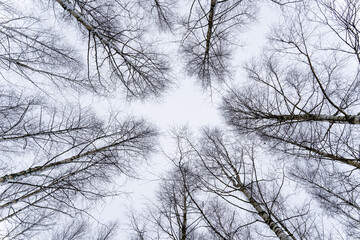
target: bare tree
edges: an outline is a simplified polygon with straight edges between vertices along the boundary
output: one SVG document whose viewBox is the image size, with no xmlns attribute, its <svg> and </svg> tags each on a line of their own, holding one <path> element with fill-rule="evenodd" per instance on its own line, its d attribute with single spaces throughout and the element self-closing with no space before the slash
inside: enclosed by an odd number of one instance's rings
<svg viewBox="0 0 360 240">
<path fill-rule="evenodd" d="M 190 197 L 189 194 L 194 194 L 197 189 L 196 184 L 196 179 L 186 165 L 181 165 L 181 173 L 177 168 L 167 180 L 165 180 L 163 185 L 160 185 L 161 190 L 158 194 L 157 198 L 160 204 L 156 207 L 155 211 L 151 215 L 161 231 L 167 234 L 167 237 L 171 239 L 178 239 L 182 240 L 189 239 L 202 239 L 198 232 L 199 224 L 199 217 Z"/>
<path fill-rule="evenodd" d="M 233 41 L 234 37 L 250 22 L 254 21 L 255 8 L 255 1 L 221 1 L 214 0 L 210 1 L 189 1 L 189 14 L 184 23 L 185 32 L 182 42 L 182 50 L 187 60 L 187 68 L 189 73 L 198 77 L 201 82 L 201 86 L 204 88 L 212 87 L 213 81 L 223 82 L 230 73 L 230 60 L 233 49 L 238 43 Z"/>
<path fill-rule="evenodd" d="M 148 222 L 142 218 L 142 215 L 136 214 L 135 211 L 131 211 L 129 216 L 130 220 L 130 232 L 131 240 L 143 240 L 148 239 L 148 235 L 149 235 L 147 227 L 148 226 Z"/>
<path fill-rule="evenodd" d="M 324 211 L 325 218 L 334 218 L 337 225 L 340 223 L 346 233 L 342 235 L 352 238 L 359 238 L 360 236 L 358 227 L 359 221 L 359 191 L 358 187 L 359 183 L 357 173 L 349 175 L 349 171 L 345 171 L 337 166 L 332 166 L 328 164 L 312 164 L 308 163 L 306 167 L 297 167 L 291 171 L 291 176 L 296 180 L 303 183 L 308 192 L 312 194 Z"/>
<path fill-rule="evenodd" d="M 156 24 L 160 27 L 161 30 L 168 30 L 172 31 L 174 30 L 174 26 L 178 20 L 178 16 L 175 10 L 179 9 L 177 5 L 177 1 L 171 0 L 154 0 L 150 1 L 144 0 L 137 0 L 139 5 L 139 7 L 143 8 L 147 12 L 150 19 L 154 19 Z"/>
<path fill-rule="evenodd" d="M 251 23 L 255 22 L 261 1 L 247 0 L 211 0 L 207 1 L 203 0 L 199 1 L 192 0 L 187 2 L 188 9 L 187 16 L 183 17 L 182 23 L 184 31 L 181 43 L 181 50 L 186 59 L 186 71 L 191 75 L 195 75 L 204 89 L 212 88 L 216 82 L 222 83 L 234 74 L 234 69 L 231 61 L 238 47 L 242 45 L 240 37 L 247 29 Z M 270 2 L 283 7 L 292 5 L 297 2 L 301 2 L 303 0 L 285 1 L 270 0 Z"/>
<path fill-rule="evenodd" d="M 202 177 L 202 184 L 204 191 L 209 192 L 215 195 L 229 206 L 243 213 L 234 225 L 248 233 L 248 239 L 257 239 L 261 236 L 276 236 L 280 239 L 312 239 L 316 234 L 317 227 L 316 224 L 310 224 L 315 218 L 310 212 L 310 203 L 291 202 L 295 199 L 290 196 L 295 194 L 288 183 L 285 183 L 285 174 L 282 169 L 272 169 L 275 165 L 270 166 L 262 162 L 255 158 L 256 150 L 257 146 L 252 144 L 248 146 L 240 141 L 236 140 L 230 135 L 225 135 L 218 130 L 213 130 L 205 129 L 199 145 L 192 144 L 195 152 L 194 163 Z M 244 234 L 224 238 L 227 239 L 241 239 Z M 320 240 L 326 236 L 318 236 Z M 246 213 L 251 213 L 246 217 Z M 265 225 L 259 225 L 259 222 Z"/>
<path fill-rule="evenodd" d="M 89 224 L 89 222 L 85 220 L 81 219 L 82 220 L 74 220 L 68 223 L 63 226 L 57 228 L 57 230 L 52 233 L 51 240 L 81 240 L 86 239 L 101 240 L 107 240 L 114 239 L 115 232 L 117 227 L 116 223 L 111 223 L 107 225 L 100 226 L 96 226 Z"/>
<path fill-rule="evenodd" d="M 0 36 L 2 40 L 1 49 L 1 68 L 12 71 L 35 84 L 45 84 L 38 81 L 37 77 L 44 76 L 57 85 L 64 83 L 84 87 L 98 93 L 106 93 L 114 90 L 120 83 L 129 97 L 143 99 L 150 96 L 158 96 L 170 84 L 169 69 L 166 57 L 155 50 L 151 43 L 144 40 L 145 22 L 142 18 L 142 14 L 136 4 L 125 1 L 78 1 L 60 0 L 53 2 L 53 13 L 50 8 L 45 9 L 46 1 L 39 1 L 44 7 L 40 11 L 48 11 L 40 16 L 36 16 L 18 11 L 10 5 L 5 3 L 1 4 L 1 11 L 5 16 L 0 25 Z M 64 19 L 71 23 L 69 29 L 74 30 L 78 37 L 87 38 L 87 45 L 86 60 L 81 56 L 78 47 L 65 40 L 53 26 L 46 28 L 44 17 L 45 13 L 59 20 Z"/>
<path fill-rule="evenodd" d="M 359 224 L 359 199 L 352 196 L 358 196 L 359 156 L 359 99 L 360 88 L 358 50 L 357 46 L 359 37 L 359 13 L 360 6 L 357 1 L 305 1 L 287 15 L 283 24 L 274 28 L 270 38 L 272 47 L 263 61 L 258 61 L 248 64 L 246 68 L 250 84 L 238 90 L 232 89 L 224 99 L 221 109 L 227 121 L 241 134 L 255 133 L 269 144 L 270 148 L 279 150 L 295 159 L 287 166 L 291 174 L 307 188 L 320 203 L 326 212 L 333 212 L 331 216 L 353 232 L 353 236 L 358 236 L 357 228 L 347 227 Z"/>
<path fill-rule="evenodd" d="M 136 5 L 127 1 L 79 1 L 57 0 L 63 9 L 85 30 L 88 35 L 88 70 L 92 66 L 95 73 L 93 78 L 102 85 L 110 78 L 109 86 L 116 85 L 117 81 L 121 82 L 130 97 L 144 98 L 150 94 L 155 95 L 159 95 L 166 87 L 170 80 L 167 74 L 168 68 L 165 57 L 153 50 L 150 43 L 146 44 L 141 38 L 145 28 L 139 24 L 140 19 L 137 17 L 138 11 L 135 9 Z M 103 75 L 104 69 L 107 70 L 110 65 L 110 74 Z M 89 56 L 94 56 L 92 64 Z"/>
<path fill-rule="evenodd" d="M 6 237 L 19 237 L 23 234 L 31 234 L 31 230 L 38 230 L 50 227 L 54 219 L 59 213 L 71 216 L 87 209 L 87 204 L 97 199 L 116 194 L 113 190 L 103 187 L 104 183 L 113 182 L 113 177 L 122 174 L 131 176 L 135 173 L 133 167 L 136 162 L 141 162 L 154 148 L 154 144 L 157 133 L 153 127 L 142 120 L 128 119 L 120 120 L 114 115 L 105 123 L 96 118 L 92 113 L 78 107 L 68 107 L 64 109 L 56 109 L 47 107 L 39 100 L 34 99 L 22 101 L 11 96 L 6 96 L 14 102 L 1 111 L 2 116 L 1 139 L 1 149 L 3 158 L 0 181 L 1 188 L 0 199 L 0 222 L 7 228 L 2 228 L 1 236 Z"/>
<path fill-rule="evenodd" d="M 132 228 L 135 236 L 134 239 L 171 239 L 175 240 L 198 239 L 207 239 L 200 229 L 202 227 L 201 220 L 201 216 L 198 212 L 196 207 L 193 202 L 193 198 L 197 195 L 196 193 L 198 190 L 196 177 L 186 165 L 185 163 L 181 163 L 176 167 L 162 179 L 155 200 L 148 205 L 148 212 L 144 213 L 142 219 L 137 219 L 133 213 L 132 222 Z"/>
</svg>

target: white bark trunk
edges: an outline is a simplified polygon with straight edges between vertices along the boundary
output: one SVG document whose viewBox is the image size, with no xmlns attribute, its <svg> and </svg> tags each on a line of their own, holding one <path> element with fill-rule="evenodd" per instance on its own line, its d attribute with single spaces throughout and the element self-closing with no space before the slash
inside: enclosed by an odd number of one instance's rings
<svg viewBox="0 0 360 240">
<path fill-rule="evenodd" d="M 133 65 L 129 62 L 128 62 L 121 49 L 112 43 L 110 39 L 106 36 L 105 36 L 96 29 L 79 11 L 75 9 L 75 7 L 69 1 L 65 0 L 56 0 L 62 7 L 74 17 L 80 23 L 89 31 L 93 33 L 102 43 L 111 49 L 112 49 L 122 57 L 128 64 L 132 66 Z"/>
<path fill-rule="evenodd" d="M 5 183 L 6 183 L 11 180 L 18 180 L 24 177 L 53 168 L 55 168 L 61 165 L 67 164 L 73 162 L 78 159 L 91 155 L 95 154 L 120 144 L 124 141 L 121 141 L 116 143 L 104 146 L 100 148 L 88 151 L 84 153 L 73 156 L 60 161 L 55 162 L 29 168 L 26 170 L 11 174 L 3 175 L 5 176 L 0 177 L 0 184 Z"/>
<path fill-rule="evenodd" d="M 276 119 L 280 121 L 321 121 L 335 123 L 359 124 L 360 124 L 360 116 L 358 115 L 337 116 L 320 114 L 299 114 L 297 115 L 268 115 L 263 118 L 272 119 Z"/>
<path fill-rule="evenodd" d="M 268 134 L 262 136 L 269 138 L 275 139 L 283 142 L 297 146 L 302 149 L 308 150 L 308 151 L 316 154 L 322 157 L 325 157 L 325 160 L 332 160 L 340 162 L 345 164 L 350 165 L 359 169 L 360 169 L 360 161 L 357 159 L 353 159 L 347 158 L 333 154 L 321 151 L 318 149 L 302 144 L 283 138 L 278 137 L 273 135 L 266 135 Z"/>
<path fill-rule="evenodd" d="M 244 187 L 246 186 L 241 186 L 241 191 L 246 197 L 252 206 L 254 207 L 258 214 L 270 228 L 276 235 L 280 240 L 288 240 L 295 239 L 293 235 L 292 238 L 286 234 L 284 230 L 273 220 L 269 214 L 264 211 L 260 204 L 252 197 L 250 192 Z"/>
</svg>

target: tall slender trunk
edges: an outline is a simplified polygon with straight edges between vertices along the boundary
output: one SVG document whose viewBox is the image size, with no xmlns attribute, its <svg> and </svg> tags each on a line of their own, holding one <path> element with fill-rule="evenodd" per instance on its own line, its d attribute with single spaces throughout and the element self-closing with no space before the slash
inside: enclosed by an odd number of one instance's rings
<svg viewBox="0 0 360 240">
<path fill-rule="evenodd" d="M 280 240 L 296 240 L 295 236 L 290 233 L 292 232 L 288 230 L 284 225 L 285 224 L 279 224 L 273 220 L 269 214 L 263 209 L 259 202 L 258 202 L 253 198 L 251 193 L 249 192 L 247 188 L 241 181 L 240 175 L 236 168 L 231 164 L 230 163 L 230 168 L 235 172 L 232 172 L 236 174 L 229 174 L 222 166 L 222 171 L 228 179 L 232 182 L 233 186 L 237 188 L 244 194 L 246 198 L 254 208 L 257 212 L 257 213 L 264 221 Z"/>
<path fill-rule="evenodd" d="M 203 64 L 207 61 L 208 61 L 210 49 L 211 39 L 213 28 L 213 24 L 215 12 L 215 8 L 217 3 L 217 0 L 211 0 L 210 11 L 209 10 L 208 27 L 206 37 L 206 45 L 204 55 Z"/>
<path fill-rule="evenodd" d="M 268 114 L 270 115 L 261 116 L 256 119 L 264 119 L 262 118 L 269 119 L 275 119 L 281 122 L 284 121 L 321 121 L 333 123 L 355 124 L 360 124 L 360 115 L 335 116 L 331 115 L 317 114 L 300 114 L 280 115 L 274 115 Z"/>
<path fill-rule="evenodd" d="M 54 168 L 67 164 L 74 162 L 74 161 L 82 158 L 88 156 L 93 155 L 100 152 L 105 150 L 119 145 L 127 141 L 131 141 L 132 138 L 131 138 L 120 141 L 92 150 L 90 150 L 86 152 L 78 154 L 69 158 L 54 162 L 48 162 L 43 165 L 32 167 L 22 171 L 10 174 L 5 175 L 1 177 L 0 178 L 0 184 L 2 183 L 6 183 L 11 180 L 18 180 L 21 178 L 37 173 Z"/>
<path fill-rule="evenodd" d="M 251 195 L 251 193 L 247 190 L 245 186 L 241 185 L 240 186 L 240 190 L 245 196 L 253 207 L 254 207 L 258 214 L 276 235 L 280 240 L 289 240 L 293 239 L 294 240 L 296 239 L 292 234 L 289 236 L 278 223 L 274 221 L 271 217 L 261 206 Z M 286 231 L 289 232 L 290 234 L 290 231 Z"/>
<path fill-rule="evenodd" d="M 300 148 L 316 154 L 321 157 L 324 157 L 326 161 L 327 160 L 331 160 L 335 161 L 352 166 L 356 168 L 360 169 L 360 163 L 357 159 L 353 159 L 347 158 L 337 155 L 325 152 L 313 147 L 287 139 L 275 136 L 276 135 L 271 135 L 260 133 L 260 135 L 269 138 L 296 146 Z"/>
<path fill-rule="evenodd" d="M 182 218 L 181 235 L 181 240 L 186 240 L 187 238 L 187 206 L 187 194 L 185 188 L 185 182 L 184 184 L 183 201 L 183 214 Z"/>
</svg>

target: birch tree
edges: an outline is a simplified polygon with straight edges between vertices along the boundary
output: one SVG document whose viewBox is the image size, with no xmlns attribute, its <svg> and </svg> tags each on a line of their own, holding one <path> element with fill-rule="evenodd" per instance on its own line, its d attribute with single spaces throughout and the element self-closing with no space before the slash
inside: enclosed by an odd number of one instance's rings
<svg viewBox="0 0 360 240">
<path fill-rule="evenodd" d="M 202 0 L 200 1 L 187 1 L 188 10 L 182 21 L 183 36 L 181 42 L 181 51 L 186 60 L 186 71 L 191 75 L 197 77 L 201 87 L 205 89 L 211 89 L 222 83 L 226 82 L 235 75 L 235 68 L 232 60 L 236 55 L 235 53 L 241 54 L 237 50 L 246 44 L 245 39 L 241 38 L 247 30 L 255 23 L 258 13 L 261 8 L 261 4 L 268 3 L 278 6 L 284 7 L 291 6 L 296 2 L 300 2 L 303 0 L 272 0 L 268 1 L 244 0 L 214 0 L 206 1 Z"/>
<path fill-rule="evenodd" d="M 76 240 L 87 239 L 106 240 L 115 239 L 116 223 L 112 223 L 98 227 L 93 226 L 84 220 L 74 220 L 69 223 L 63 226 L 58 228 L 57 230 L 53 232 L 52 236 L 49 238 L 52 240 Z"/>
<path fill-rule="evenodd" d="M 345 232 L 351 231 L 353 236 L 358 236 L 358 229 L 350 227 L 359 223 L 358 175 L 359 166 L 359 95 L 360 91 L 358 47 L 359 31 L 359 12 L 360 6 L 357 1 L 306 1 L 287 14 L 282 25 L 274 27 L 269 37 L 271 48 L 263 60 L 254 61 L 246 66 L 250 84 L 239 89 L 231 89 L 224 98 L 221 110 L 228 123 L 235 128 L 238 133 L 243 134 L 255 133 L 273 149 L 279 150 L 294 159 L 288 169 L 297 180 L 304 183 L 307 188 L 321 204 L 325 211 L 332 213 L 332 217 L 345 227 Z"/>
<path fill-rule="evenodd" d="M 230 73 L 230 64 L 231 52 L 238 43 L 233 41 L 233 39 L 238 39 L 238 34 L 246 25 L 254 20 L 256 7 L 254 1 L 219 1 L 214 0 L 210 1 L 189 1 L 189 13 L 183 23 L 185 31 L 182 41 L 182 50 L 187 62 L 187 70 L 191 75 L 195 75 L 200 81 L 202 87 L 206 89 L 212 86 L 214 82 L 223 82 Z"/>
<path fill-rule="evenodd" d="M 281 175 L 281 169 L 270 170 L 274 165 L 270 167 L 263 163 L 261 168 L 259 160 L 255 158 L 256 154 L 256 145 L 243 143 L 230 134 L 226 135 L 218 130 L 205 129 L 202 137 L 199 141 L 199 144 L 191 143 L 194 151 L 193 162 L 197 170 L 202 175 L 201 182 L 202 190 L 214 195 L 230 208 L 238 212 L 242 212 L 234 224 L 239 233 L 231 237 L 224 235 L 220 239 L 242 239 L 244 235 L 248 234 L 248 239 L 255 239 L 266 236 L 271 238 L 286 239 L 312 239 L 316 236 L 319 240 L 327 237 L 316 232 L 320 229 L 314 223 L 316 218 L 312 215 L 309 203 L 295 202 L 295 198 L 289 197 L 292 195 L 290 185 L 285 183 L 285 178 L 284 171 Z M 265 174 L 268 172 L 272 174 Z"/>
<path fill-rule="evenodd" d="M 190 194 L 196 195 L 197 188 L 196 177 L 185 165 L 181 165 L 181 169 L 175 168 L 173 172 L 170 172 L 169 176 L 163 180 L 159 187 L 160 189 L 157 194 L 156 201 L 152 206 L 152 210 L 150 211 L 149 222 L 153 223 L 153 228 L 157 230 L 156 235 L 158 235 L 160 239 L 176 239 L 180 240 L 191 239 L 206 239 L 199 231 L 200 223 L 200 219 L 195 207 L 190 197 Z"/>
<path fill-rule="evenodd" d="M 167 65 L 165 57 L 152 49 L 151 44 L 140 40 L 145 27 L 140 25 L 136 5 L 127 1 L 79 1 L 57 0 L 56 2 L 78 23 L 88 36 L 88 68 L 93 67 L 93 75 L 88 69 L 88 73 L 102 86 L 110 79 L 109 86 L 112 87 L 119 81 L 125 88 L 130 97 L 144 98 L 150 94 L 155 95 L 159 95 L 166 87 L 170 81 L 167 72 L 170 68 Z M 109 74 L 105 74 L 103 69 L 108 70 Z M 90 54 L 95 57 L 90 60 L 89 58 Z M 105 64 L 106 62 L 110 69 Z"/>
<path fill-rule="evenodd" d="M 14 106 L 1 111 L 2 116 L 1 139 L 2 164 L 0 181 L 1 189 L 0 197 L 1 237 L 20 238 L 24 236 L 30 236 L 35 231 L 50 229 L 55 219 L 59 214 L 69 216 L 86 211 L 90 203 L 107 196 L 113 196 L 118 193 L 110 188 L 104 188 L 104 184 L 113 183 L 115 176 L 120 175 L 134 176 L 135 173 L 133 167 L 135 163 L 141 163 L 154 148 L 155 138 L 157 134 L 154 128 L 142 120 L 130 119 L 119 120 L 115 115 L 107 122 L 100 121 L 91 112 L 78 108 L 55 109 L 45 108 L 41 102 L 14 102 Z"/>
<path fill-rule="evenodd" d="M 88 89 L 101 94 L 112 92 L 120 85 L 129 98 L 138 98 L 143 99 L 150 96 L 158 96 L 166 89 L 170 82 L 169 69 L 166 57 L 160 52 L 156 50 L 152 43 L 144 40 L 145 22 L 142 18 L 141 8 L 137 8 L 136 2 L 120 1 L 78 1 L 60 0 L 58 1 L 39 1 L 40 6 L 33 12 L 38 11 L 41 16 L 36 16 L 16 10 L 13 6 L 5 2 L 1 6 L 3 15 L 0 32 L 3 44 L 1 46 L 1 57 L 2 69 L 12 71 L 33 83 L 40 84 L 36 79 L 41 76 L 48 78 L 57 85 L 64 83 Z M 78 34 L 72 38 L 84 39 L 85 51 L 80 53 L 78 47 L 66 41 L 62 33 L 52 26 L 46 27 L 44 19 L 46 14 L 66 24 L 72 34 Z M 45 9 L 48 4 L 53 5 L 53 11 L 49 8 Z"/>
<path fill-rule="evenodd" d="M 167 155 L 170 162 L 174 164 L 170 171 L 165 174 L 161 179 L 154 200 L 150 200 L 146 210 L 140 215 L 132 212 L 132 231 L 133 239 L 171 239 L 175 240 L 198 239 L 208 239 L 207 231 L 202 231 L 203 226 L 201 217 L 194 202 L 199 192 L 198 181 L 198 177 L 187 163 L 188 150 L 182 147 L 180 142 L 176 142 L 177 150 L 173 155 Z"/>
<path fill-rule="evenodd" d="M 178 18 L 178 14 L 176 10 L 180 8 L 179 7 L 177 1 L 173 0 L 155 0 L 151 1 L 143 0 L 137 0 L 139 7 L 144 9 L 148 14 L 149 15 L 147 15 L 149 19 L 153 19 L 156 25 L 163 31 L 174 31 L 175 25 L 177 24 Z"/>
</svg>

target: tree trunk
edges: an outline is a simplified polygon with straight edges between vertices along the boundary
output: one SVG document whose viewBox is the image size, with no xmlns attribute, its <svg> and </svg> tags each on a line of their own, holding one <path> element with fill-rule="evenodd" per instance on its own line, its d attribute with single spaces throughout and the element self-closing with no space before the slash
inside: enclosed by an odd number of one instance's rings
<svg viewBox="0 0 360 240">
<path fill-rule="evenodd" d="M 269 119 L 275 119 L 281 122 L 286 121 L 321 121 L 333 123 L 355 124 L 360 124 L 360 116 L 358 115 L 337 116 L 330 115 L 316 114 L 300 114 L 296 115 L 292 114 L 290 115 L 271 115 L 261 116 L 257 119 L 264 119 L 262 118 Z"/>
<path fill-rule="evenodd" d="M 276 235 L 280 240 L 288 240 L 293 239 L 295 240 L 295 237 L 293 235 L 289 236 L 285 233 L 283 229 L 273 220 L 269 214 L 264 211 L 259 203 L 252 197 L 250 192 L 247 190 L 245 186 L 240 186 L 240 190 L 246 197 L 252 206 L 254 207 L 258 214 L 270 228 Z"/>
</svg>

